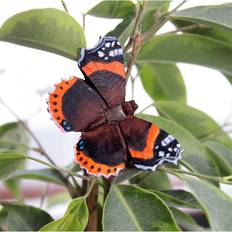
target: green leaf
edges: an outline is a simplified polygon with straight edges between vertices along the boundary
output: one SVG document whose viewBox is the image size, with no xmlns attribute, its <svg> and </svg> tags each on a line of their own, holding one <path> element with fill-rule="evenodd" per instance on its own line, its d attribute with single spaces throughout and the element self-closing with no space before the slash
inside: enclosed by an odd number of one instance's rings
<svg viewBox="0 0 232 232">
<path fill-rule="evenodd" d="M 48 168 L 43 168 L 45 169 L 29 170 L 19 170 L 14 173 L 8 177 L 9 180 L 14 179 L 30 179 L 44 181 L 53 183 L 61 185 L 64 185 L 63 179 L 61 177 L 57 172 L 56 170 Z"/>
<path fill-rule="evenodd" d="M 198 225 L 194 219 L 188 214 L 176 208 L 171 207 L 170 210 L 171 210 L 173 214 L 175 219 L 180 227 L 185 231 L 205 231 L 206 229 Z"/>
<path fill-rule="evenodd" d="M 106 200 L 103 211 L 103 231 L 147 231 L 169 231 L 173 230 L 178 231 L 178 227 L 169 209 L 160 198 L 156 195 L 150 192 L 134 186 L 120 185 L 114 185 L 111 190 Z"/>
<path fill-rule="evenodd" d="M 209 27 L 207 28 L 197 28 L 190 31 L 192 33 L 200 34 L 206 36 L 220 40 L 225 42 L 231 45 L 232 43 L 232 18 L 231 14 L 232 8 L 232 4 L 231 3 L 227 4 L 217 5 L 203 6 L 199 6 L 175 12 L 171 15 L 171 19 L 173 19 L 174 23 L 178 25 L 178 27 L 196 24 L 201 24 Z"/>
<path fill-rule="evenodd" d="M 152 190 L 148 190 L 153 192 L 161 198 L 168 206 L 173 207 L 179 207 L 196 208 L 200 208 L 199 204 L 196 200 L 194 196 L 189 192 L 182 190 L 170 190 L 162 191 Z"/>
<path fill-rule="evenodd" d="M 148 64 L 150 63 L 142 65 L 138 65 L 138 69 L 141 80 L 144 88 L 151 98 L 156 101 L 159 100 L 174 100 L 184 102 L 186 102 L 186 92 L 184 82 L 181 74 L 179 70 L 176 65 L 172 64 Z"/>
<path fill-rule="evenodd" d="M 152 25 L 156 23 L 157 17 L 158 19 L 157 14 L 159 15 L 163 14 L 167 12 L 170 4 L 170 1 L 146 1 L 145 4 L 144 11 L 143 9 L 143 14 L 141 22 L 141 29 L 142 33 L 144 33 L 148 31 L 151 27 Z"/>
<path fill-rule="evenodd" d="M 135 184 L 143 188 L 148 189 L 162 190 L 166 190 L 171 188 L 171 183 L 166 173 L 156 170 L 155 172 L 149 171 L 144 171 L 140 174 L 130 180 L 130 183 Z"/>
<path fill-rule="evenodd" d="M 187 176 L 182 176 L 183 180 L 185 181 L 192 191 L 196 198 L 202 206 L 208 218 L 213 231 L 227 231 L 231 230 L 232 226 L 231 214 L 232 210 L 232 201 L 231 197 L 230 197 L 218 188 L 209 183 L 206 182 L 201 180 L 192 178 Z"/>
<path fill-rule="evenodd" d="M 19 231 L 36 231 L 40 229 L 40 228 L 53 220 L 51 216 L 46 212 L 38 208 L 32 206 L 15 204 L 9 203 L 1 203 L 4 208 L 7 212 L 8 215 L 6 225 L 7 223 L 8 230 Z"/>
<path fill-rule="evenodd" d="M 148 115 L 142 114 L 137 115 L 141 118 L 156 124 L 161 128 L 163 129 L 172 135 L 177 138 L 183 148 L 182 159 L 193 169 L 198 172 L 209 175 L 218 175 L 218 172 L 217 167 L 214 161 L 208 154 L 206 150 L 202 144 L 188 131 L 184 128 L 178 124 L 174 122 L 161 117 L 155 117 Z"/>
<path fill-rule="evenodd" d="M 19 153 L 0 153 L 0 179 L 3 178 L 4 178 L 18 169 L 24 164 L 26 157 L 23 155 Z"/>
<path fill-rule="evenodd" d="M 39 49 L 58 54 L 71 59 L 76 60 L 79 58 L 80 52 L 80 48 L 85 47 L 85 38 L 82 29 L 76 20 L 71 16 L 63 11 L 51 8 L 45 9 L 35 9 L 16 14 L 10 18 L 4 23 L 0 29 L 0 40 L 9 42 L 14 43 L 25 46 Z"/>
<path fill-rule="evenodd" d="M 141 49 L 136 62 L 141 65 L 145 63 L 174 63 L 178 62 L 195 64 L 204 66 L 219 70 L 227 74 L 232 73 L 232 68 L 231 64 L 232 56 L 232 47 L 224 43 L 201 35 L 190 34 L 184 33 L 186 34 L 171 35 L 167 35 L 156 37 L 148 41 Z"/>
<path fill-rule="evenodd" d="M 23 195 L 21 189 L 20 181 L 17 179 L 7 179 L 9 180 L 5 180 L 4 183 L 4 184 L 7 188 L 14 196 L 17 200 L 18 201 L 20 202 L 23 201 Z"/>
<path fill-rule="evenodd" d="M 86 198 L 84 197 L 80 197 L 75 199 L 69 204 L 69 205 L 63 217 L 60 219 L 50 223 L 42 228 L 41 229 L 40 231 L 84 231 L 88 221 L 88 208 L 86 202 Z"/>
<path fill-rule="evenodd" d="M 226 176 L 232 174 L 232 150 L 230 149 L 229 149 L 223 145 L 216 142 L 210 141 L 208 141 L 204 143 L 209 150 L 211 151 L 215 158 L 218 166 L 222 175 Z"/>
<path fill-rule="evenodd" d="M 112 182 L 112 184 L 118 184 L 131 179 L 132 178 L 138 175 L 143 173 L 145 171 L 140 170 L 136 168 L 126 168 L 119 172 L 118 176 L 116 176 Z"/>
<path fill-rule="evenodd" d="M 6 222 L 7 218 L 7 212 L 0 204 L 0 230 L 4 228 L 2 227 L 5 227 Z"/>
<path fill-rule="evenodd" d="M 186 105 L 179 102 L 169 101 L 161 101 L 159 102 L 155 102 L 156 107 L 161 116 L 165 117 L 176 122 L 181 125 L 192 133 L 196 137 L 201 140 L 206 140 L 206 139 L 219 142 L 231 148 L 232 148 L 232 141 L 230 138 L 212 118 L 203 112 L 192 107 Z"/>
<path fill-rule="evenodd" d="M 112 36 L 117 37 L 121 45 L 123 46 L 127 40 L 130 36 L 133 30 L 135 22 L 135 20 L 132 15 L 132 17 L 128 16 L 127 18 L 123 19 L 123 21 L 118 24 L 115 28 L 115 29 L 106 34 L 108 35 L 106 36 Z"/>
<path fill-rule="evenodd" d="M 122 1 L 110 1 L 104 0 L 106 1 L 102 1 L 87 12 L 86 14 L 98 17 L 113 18 L 124 18 L 130 15 L 134 14 L 135 9 L 135 5 L 130 1 L 126 0 Z"/>
<path fill-rule="evenodd" d="M 28 134 L 24 127 L 19 123 L 17 122 L 11 122 L 0 126 L 0 152 L 3 152 L 11 150 L 14 151 L 26 152 L 28 150 L 27 146 L 29 142 Z"/>
</svg>

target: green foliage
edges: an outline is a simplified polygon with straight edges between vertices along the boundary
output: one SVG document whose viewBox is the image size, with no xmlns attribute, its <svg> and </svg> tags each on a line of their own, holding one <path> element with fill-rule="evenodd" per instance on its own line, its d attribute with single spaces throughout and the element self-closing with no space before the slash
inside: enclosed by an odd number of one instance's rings
<svg viewBox="0 0 232 232">
<path fill-rule="evenodd" d="M 0 29 L 0 40 L 15 43 L 21 45 L 39 49 L 58 54 L 76 61 L 80 54 L 80 48 L 85 47 L 85 38 L 82 30 L 79 24 L 73 17 L 62 11 L 55 9 L 49 8 L 47 9 L 35 9 L 20 13 L 10 18 L 4 23 Z"/>
<path fill-rule="evenodd" d="M 63 217 L 60 219 L 52 222 L 42 228 L 41 227 L 41 231 L 83 231 L 85 228 L 87 224 L 88 220 L 88 210 L 85 197 L 81 197 L 72 201 L 69 205 Z"/>
<path fill-rule="evenodd" d="M 10 153 L 6 152 L 4 153 L 0 153 L 0 179 L 1 179 L 8 176 L 10 174 L 20 168 L 24 164 L 25 160 L 25 156 L 19 153 Z"/>
<path fill-rule="evenodd" d="M 178 62 L 194 64 L 200 65 L 216 69 L 231 75 L 232 69 L 230 60 L 232 60 L 232 47 L 223 42 L 207 37 L 200 35 L 185 33 L 186 34 L 181 34 L 158 36 L 152 39 L 143 46 L 138 56 L 137 63 L 141 65 L 147 63 L 155 63 L 159 62 L 166 63 L 174 63 Z M 185 51 L 184 53 L 180 53 L 180 51 Z"/>
<path fill-rule="evenodd" d="M 159 116 L 139 114 L 137 116 L 156 124 L 177 138 L 184 149 L 181 162 L 177 166 L 171 165 L 164 165 L 154 172 L 141 170 L 133 168 L 126 168 L 116 177 L 111 180 L 82 176 L 78 165 L 70 165 L 64 168 L 54 164 L 38 141 L 35 148 L 29 147 L 29 136 L 22 121 L 8 123 L 0 126 L 0 178 L 14 195 L 16 200 L 23 202 L 20 184 L 20 179 L 28 179 L 50 183 L 63 186 L 67 191 L 58 196 L 49 196 L 48 202 L 49 206 L 69 201 L 71 195 L 72 199 L 62 218 L 55 220 L 45 211 L 25 204 L 0 202 L 2 206 L 0 210 L 0 230 L 82 231 L 101 230 L 167 231 L 228 230 L 232 228 L 231 216 L 232 206 L 232 198 L 221 191 L 219 183 L 232 184 L 232 139 L 209 115 L 188 105 L 187 93 L 183 79 L 177 63 L 186 63 L 204 66 L 220 71 L 232 84 L 232 4 L 201 6 L 169 12 L 170 1 L 139 1 L 135 4 L 131 1 L 110 1 L 102 0 L 83 15 L 121 20 L 117 26 L 109 31 L 107 35 L 118 37 L 121 44 L 125 48 L 125 60 L 129 63 L 135 64 L 141 81 L 146 92 L 151 98 Z M 80 48 L 87 46 L 84 31 L 76 20 L 67 12 L 50 8 L 45 9 L 34 9 L 17 14 L 8 19 L 0 29 L 0 40 L 51 52 L 76 61 L 80 56 Z M 201 227 L 188 212 L 194 209 L 199 211 L 206 219 L 211 227 L 207 228 Z M 174 175 L 188 187 L 189 191 L 172 189 L 170 175 Z M 22 169 L 27 158 L 46 166 L 35 170 Z M 172 22 L 177 31 L 162 34 L 162 27 L 167 21 Z M 30 149 L 46 157 L 48 161 L 37 159 L 29 155 Z M 77 182 L 76 178 L 82 178 L 82 185 Z M 136 43 L 140 38 L 142 43 Z"/>
<path fill-rule="evenodd" d="M 199 202 L 202 206 L 203 210 L 205 211 L 207 215 L 212 228 L 212 230 L 219 231 L 226 231 L 231 230 L 232 226 L 231 216 L 232 204 L 232 199 L 218 188 L 204 181 L 198 179 L 194 179 L 190 177 L 185 176 L 184 178 L 183 176 L 184 181 L 186 182 L 193 192 L 193 193 Z"/>
<path fill-rule="evenodd" d="M 64 185 L 63 179 L 61 177 L 56 171 L 56 170 L 49 168 L 42 168 L 44 169 L 32 170 L 19 170 L 14 173 L 8 177 L 8 180 L 17 179 L 30 179 L 42 181 L 53 183 L 60 185 Z"/>
<path fill-rule="evenodd" d="M 174 100 L 184 102 L 186 102 L 186 93 L 184 84 L 183 79 L 179 70 L 176 65 L 172 64 L 162 64 L 154 63 L 156 64 L 147 63 L 146 64 L 140 65 L 138 67 L 139 74 L 143 85 L 145 90 L 151 96 L 154 101 L 164 100 L 168 100 L 169 101 Z"/>
<path fill-rule="evenodd" d="M 4 209 L 7 213 L 6 223 L 8 230 L 13 231 L 37 231 L 43 226 L 47 224 L 53 220 L 51 216 L 46 212 L 38 208 L 32 206 L 15 204 L 11 203 L 1 203 Z"/>
<path fill-rule="evenodd" d="M 173 230 L 178 231 L 178 228 L 174 220 L 173 216 L 168 208 L 158 196 L 151 192 L 142 189 L 137 187 L 124 185 L 114 185 L 111 189 L 106 201 L 103 211 L 103 229 L 107 231 L 147 231 L 169 231 Z"/>
</svg>

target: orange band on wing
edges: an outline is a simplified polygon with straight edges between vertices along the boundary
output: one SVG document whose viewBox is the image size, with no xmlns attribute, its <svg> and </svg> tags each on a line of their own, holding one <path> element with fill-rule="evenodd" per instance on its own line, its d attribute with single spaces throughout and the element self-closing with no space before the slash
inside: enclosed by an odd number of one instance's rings
<svg viewBox="0 0 232 232">
<path fill-rule="evenodd" d="M 157 125 L 152 124 L 152 126 L 150 127 L 146 141 L 146 145 L 143 151 L 137 151 L 129 148 L 130 153 L 133 158 L 144 159 L 150 159 L 154 157 L 154 153 L 153 150 L 155 142 L 156 139 L 160 131 L 159 127 L 155 126 Z"/>
<path fill-rule="evenodd" d="M 117 74 L 124 78 L 125 78 L 125 74 L 124 65 L 121 63 L 117 61 L 114 61 L 110 63 L 97 62 L 91 61 L 86 66 L 82 67 L 82 69 L 85 73 L 88 76 L 95 72 L 96 71 L 104 71 L 104 70 L 112 72 Z"/>
<path fill-rule="evenodd" d="M 75 84 L 78 79 L 77 77 L 72 77 L 72 78 L 68 80 L 64 80 L 55 86 L 55 90 L 54 91 L 50 93 L 48 101 L 48 109 L 52 117 L 52 119 L 60 125 L 65 118 L 64 117 L 62 110 L 62 99 L 65 92 Z"/>
<path fill-rule="evenodd" d="M 83 152 L 76 150 L 75 159 L 75 160 L 81 167 L 82 168 L 86 169 L 86 171 L 90 174 L 97 176 L 104 176 L 108 178 L 108 177 L 112 176 L 116 176 L 120 170 L 125 168 L 125 164 L 123 163 L 113 166 L 109 166 L 102 164 L 97 163 L 83 153 Z"/>
</svg>

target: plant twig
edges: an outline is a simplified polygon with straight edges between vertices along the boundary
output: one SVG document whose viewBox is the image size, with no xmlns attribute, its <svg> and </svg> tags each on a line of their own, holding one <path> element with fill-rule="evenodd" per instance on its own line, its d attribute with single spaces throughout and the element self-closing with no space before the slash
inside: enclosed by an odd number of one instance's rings
<svg viewBox="0 0 232 232">
<path fill-rule="evenodd" d="M 84 13 L 82 13 L 82 27 L 83 31 L 85 31 L 85 27 L 86 23 L 85 24 L 86 20 L 86 14 Z"/>
<path fill-rule="evenodd" d="M 170 15 L 176 12 L 181 6 L 185 4 L 188 0 L 184 0 L 171 11 L 161 16 L 154 25 L 150 28 L 148 32 L 146 32 L 143 36 L 143 42 L 145 42 L 151 38 L 155 33 L 156 35 L 156 33 L 169 19 L 169 15 Z"/>
<path fill-rule="evenodd" d="M 26 158 L 33 161 L 40 163 L 51 168 L 55 169 L 55 170 L 68 173 L 70 175 L 75 176 L 82 179 L 89 180 L 90 180 L 90 177 L 85 177 L 87 176 L 80 175 L 71 171 L 67 169 L 63 168 L 57 166 L 46 162 L 36 158 L 29 156 L 25 156 L 25 158 Z"/>
<path fill-rule="evenodd" d="M 46 185 L 41 197 L 40 201 L 39 208 L 42 208 L 46 195 L 47 196 L 49 188 L 49 183 L 46 183 Z"/>
<path fill-rule="evenodd" d="M 220 178 L 222 177 L 215 177 L 207 175 L 194 172 L 191 172 L 178 169 L 171 168 L 159 167 L 159 169 L 170 173 L 170 174 L 177 175 L 177 173 L 180 173 L 193 176 L 200 178 L 211 180 L 213 180 L 221 183 L 228 184 L 232 185 L 232 182 L 227 180 L 226 177 Z"/>
<path fill-rule="evenodd" d="M 184 32 L 189 31 L 195 29 L 206 28 L 210 28 L 209 26 L 198 24 L 191 24 L 193 25 L 183 26 L 185 27 L 180 27 L 176 29 L 175 30 L 160 34 L 159 36 L 163 36 L 171 34 L 174 34 L 178 32 Z"/>
<path fill-rule="evenodd" d="M 38 147 L 37 151 L 39 151 L 41 155 L 42 155 L 50 162 L 54 169 L 56 169 L 58 174 L 62 178 L 65 185 L 67 189 L 70 194 L 71 197 L 74 198 L 78 195 L 77 194 L 71 183 L 69 181 L 61 172 L 60 173 L 58 167 L 56 164 L 51 158 L 45 150 L 40 142 L 33 132 L 27 125 L 24 121 L 20 119 L 20 117 L 4 102 L 0 97 L 0 102 L 11 114 L 15 116 L 15 117 L 18 121 L 25 129 L 28 133 L 33 139 L 36 143 Z M 54 168 L 55 167 L 57 168 Z"/>
<path fill-rule="evenodd" d="M 143 113 L 143 112 L 152 106 L 154 106 L 154 103 L 152 103 L 150 104 L 140 111 L 139 114 Z"/>
<path fill-rule="evenodd" d="M 0 98 L 0 102 L 12 115 L 16 116 L 15 117 L 18 121 L 25 129 L 33 139 L 36 143 L 42 155 L 46 157 L 46 158 L 51 164 L 56 165 L 54 161 L 51 158 L 46 152 L 42 145 L 31 129 L 30 129 L 24 121 L 20 119 L 20 118 L 6 103 L 1 99 Z"/>
<path fill-rule="evenodd" d="M 65 11 L 65 12 L 69 14 L 69 11 L 66 4 L 64 0 L 61 0 L 61 3 Z"/>
<path fill-rule="evenodd" d="M 97 231 L 98 227 L 97 228 L 98 224 L 98 182 L 97 184 L 95 177 L 91 182 L 88 189 L 87 193 L 84 195 L 87 197 L 86 202 L 88 207 L 89 215 L 89 219 L 86 227 L 86 231 Z"/>
</svg>

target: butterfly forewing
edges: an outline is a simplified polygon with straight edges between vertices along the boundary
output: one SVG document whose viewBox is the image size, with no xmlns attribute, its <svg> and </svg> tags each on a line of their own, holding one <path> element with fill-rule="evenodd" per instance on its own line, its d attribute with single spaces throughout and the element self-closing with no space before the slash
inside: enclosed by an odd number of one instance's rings
<svg viewBox="0 0 232 232">
<path fill-rule="evenodd" d="M 97 120 L 102 113 L 107 107 L 102 99 L 95 90 L 88 86 L 84 80 L 74 77 L 70 78 L 72 79 L 62 81 L 61 83 L 57 84 L 54 91 L 50 93 L 48 101 L 49 107 L 48 109 L 52 116 L 52 119 L 65 131 L 84 131 L 93 121 Z"/>
<path fill-rule="evenodd" d="M 113 37 L 103 37 L 105 38 L 100 38 L 99 42 L 94 48 L 90 49 L 82 49 L 82 56 L 80 59 L 78 64 L 80 68 L 85 75 L 86 80 L 92 83 L 99 93 L 103 98 L 109 107 L 113 107 L 117 105 L 122 104 L 125 100 L 125 87 L 126 83 L 125 76 L 125 68 L 124 66 L 122 49 L 117 39 Z"/>
</svg>

